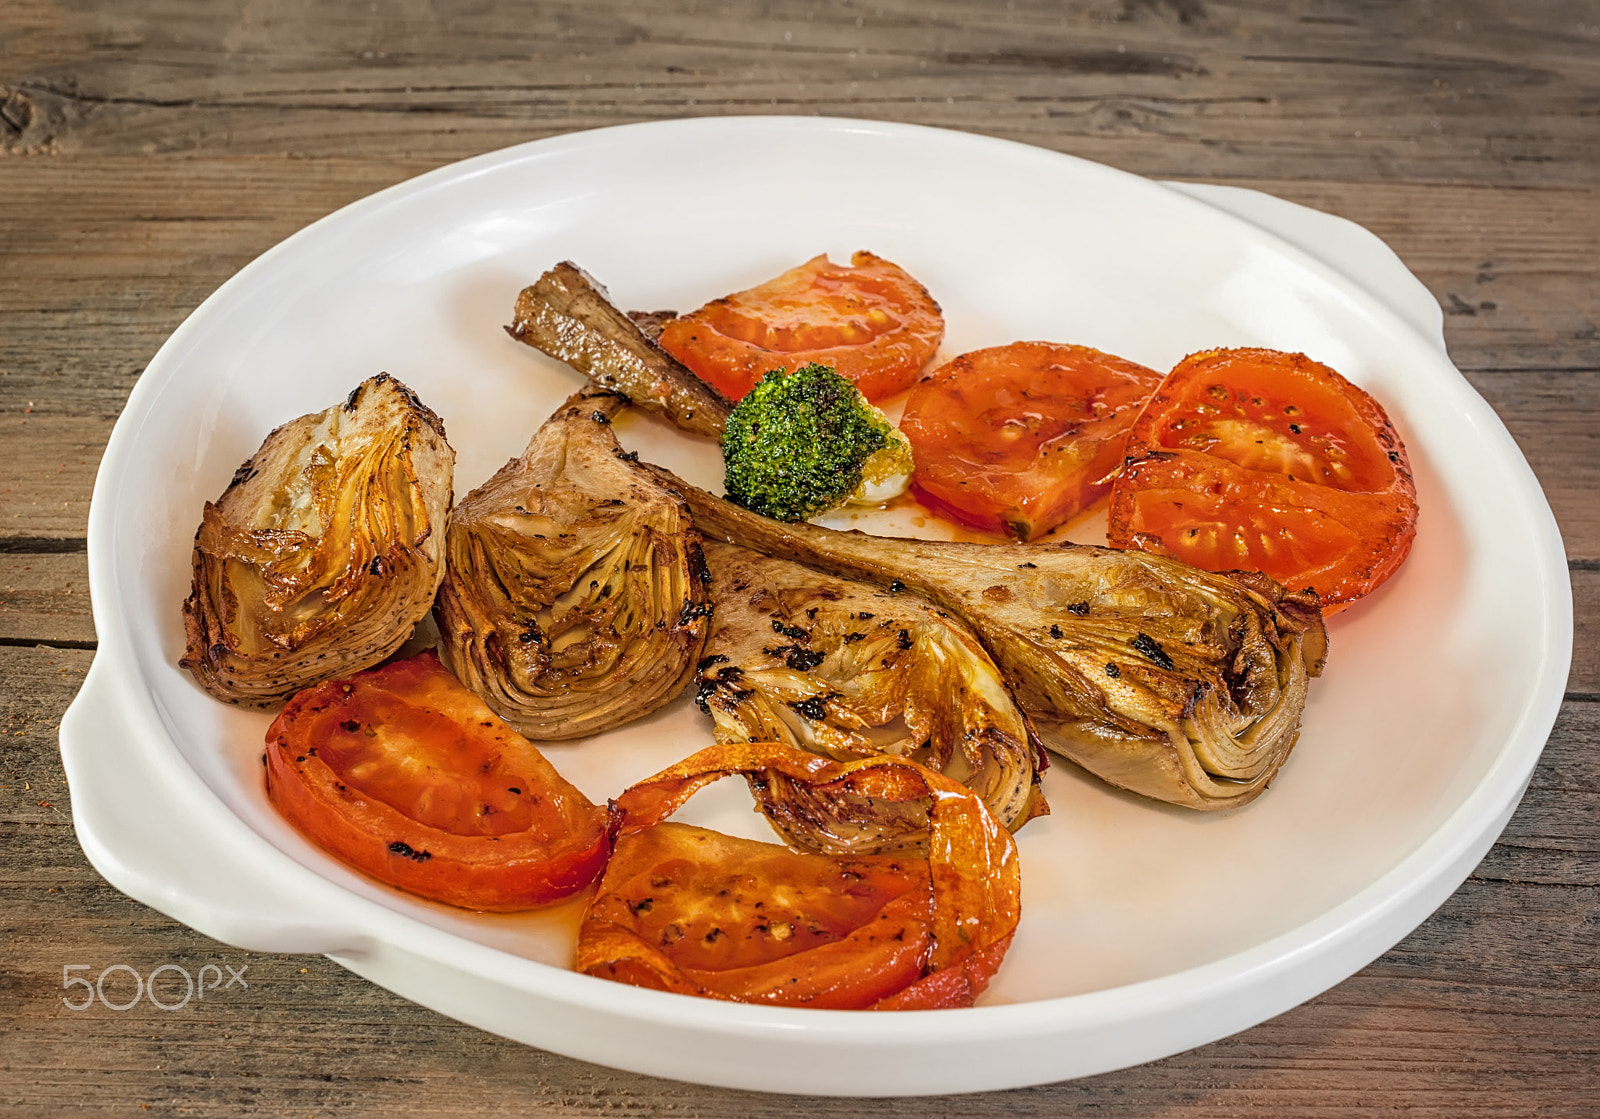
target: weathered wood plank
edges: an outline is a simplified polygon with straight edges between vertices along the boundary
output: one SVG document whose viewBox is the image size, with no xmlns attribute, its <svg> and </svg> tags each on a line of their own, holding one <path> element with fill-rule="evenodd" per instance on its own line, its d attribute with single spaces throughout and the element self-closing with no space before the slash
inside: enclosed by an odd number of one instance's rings
<svg viewBox="0 0 1600 1119">
<path fill-rule="evenodd" d="M 23 640 L 59 645 L 67 643 L 91 647 L 96 638 L 89 605 L 87 557 L 84 553 L 47 554 L 0 554 L 0 641 L 14 642 Z"/>
<path fill-rule="evenodd" d="M 1574 646 L 1567 690 L 1568 694 L 1581 694 L 1590 697 L 1600 697 L 1600 648 L 1600 570 L 1592 563 L 1570 573 L 1574 607 Z"/>
<path fill-rule="evenodd" d="M 0 413 L 0 537 L 57 537 L 82 538 L 86 535 L 88 507 L 96 471 L 113 423 L 108 419 L 34 413 L 22 416 Z"/>
<path fill-rule="evenodd" d="M 1492 850 L 1474 871 L 1473 881 L 1523 883 L 1592 888 L 1600 887 L 1600 754 L 1591 745 L 1600 739 L 1600 701 L 1568 701 L 1563 707 L 1521 805 Z M 1585 959 L 1582 950 L 1575 958 Z"/>
<path fill-rule="evenodd" d="M 1539 479 L 1560 529 L 1569 559 L 1590 564 L 1600 559 L 1600 509 L 1600 432 L 1593 419 L 1600 404 L 1600 369 L 1516 373 L 1478 370 L 1468 375 L 1471 382 L 1498 413 Z"/>
<path fill-rule="evenodd" d="M 1435 10 L 1421 4 L 1341 7 L 1180 2 L 1077 3 L 949 1 L 931 9 L 912 0 L 698 4 L 544 3 L 507 20 L 493 8 L 464 3 L 322 10 L 314 20 L 286 0 L 236 7 L 166 2 L 112 12 L 42 4 L 13 31 L 9 57 L 9 147 L 19 151 L 152 153 L 207 151 L 462 155 L 520 140 L 624 120 L 751 112 L 851 115 L 942 124 L 1023 139 L 1162 175 L 1274 174 L 1290 164 L 1307 178 L 1588 183 L 1596 176 L 1591 124 L 1598 59 L 1580 0 L 1517 16 L 1487 0 Z"/>
</svg>

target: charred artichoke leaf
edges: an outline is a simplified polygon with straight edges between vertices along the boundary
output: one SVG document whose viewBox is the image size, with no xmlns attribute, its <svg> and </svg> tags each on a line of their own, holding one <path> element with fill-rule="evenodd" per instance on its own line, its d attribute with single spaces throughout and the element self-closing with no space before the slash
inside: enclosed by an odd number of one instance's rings
<svg viewBox="0 0 1600 1119">
<path fill-rule="evenodd" d="M 840 761 L 890 754 L 909 757 L 976 791 L 1000 823 L 1012 830 L 1047 810 L 1037 775 L 1046 758 L 998 670 L 969 628 L 910 593 L 890 594 L 870 584 L 829 576 L 813 568 L 712 540 L 705 546 L 715 610 L 700 669 L 697 700 L 714 721 L 717 742 L 775 741 Z M 831 852 L 883 850 L 881 820 L 869 819 L 849 843 L 832 841 Z M 794 840 L 783 819 L 773 814 L 773 822 Z"/>
<path fill-rule="evenodd" d="M 586 375 L 599 388 L 624 394 L 635 404 L 662 413 L 681 429 L 721 441 L 732 403 L 659 348 L 640 326 L 659 328 L 655 315 L 643 315 L 639 323 L 615 307 L 601 286 L 571 262 L 561 262 L 518 295 L 512 324 L 504 328 L 512 337 L 567 364 Z"/>
<path fill-rule="evenodd" d="M 622 452 L 609 421 L 627 402 L 616 394 L 588 392 L 572 396 L 534 435 L 524 452 L 458 503 L 448 534 L 446 575 L 434 607 L 443 658 L 460 679 L 524 736 L 538 740 L 570 739 L 597 733 L 650 713 L 677 696 L 689 683 L 705 640 L 709 598 L 701 542 L 684 501 Z"/>
<path fill-rule="evenodd" d="M 218 501 L 206 503 L 194 546 L 192 590 L 183 607 L 188 649 L 179 663 L 216 697 L 248 706 L 267 706 L 316 683 L 373 666 L 401 646 L 428 611 L 443 574 L 444 533 L 452 500 L 454 457 L 441 420 L 398 380 L 382 373 L 361 383 L 342 404 L 289 422 L 270 433 L 254 456 L 241 466 Z"/>
<path fill-rule="evenodd" d="M 1047 746 L 1112 784 L 1157 799 L 1206 811 L 1245 804 L 1264 790 L 1296 744 L 1310 678 L 1319 673 L 1326 653 L 1326 632 L 1314 594 L 1291 593 L 1259 573 L 1209 573 L 1160 556 L 1079 545 L 1003 545 L 878 537 L 762 518 L 652 468 L 688 501 L 706 537 L 790 558 L 839 575 L 921 595 L 972 627 Z"/>
</svg>

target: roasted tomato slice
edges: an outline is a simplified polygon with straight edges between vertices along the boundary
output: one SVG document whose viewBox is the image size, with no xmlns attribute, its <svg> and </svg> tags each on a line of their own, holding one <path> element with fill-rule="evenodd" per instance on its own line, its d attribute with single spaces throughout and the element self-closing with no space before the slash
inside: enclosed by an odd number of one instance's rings
<svg viewBox="0 0 1600 1119">
<path fill-rule="evenodd" d="M 813 362 L 829 366 L 855 383 L 869 400 L 877 401 L 909 387 L 942 340 L 944 324 L 940 308 L 923 286 L 901 267 L 865 251 L 853 254 L 850 266 L 833 264 L 824 254 L 752 289 L 718 299 L 689 314 L 668 321 L 662 328 L 657 344 L 734 402 L 743 397 L 767 372 L 780 367 L 792 370 Z"/>
<path fill-rule="evenodd" d="M 773 742 L 714 746 L 627 790 L 616 802 L 625 815 L 611 861 L 580 928 L 576 968 L 585 973 L 660 990 L 735 1001 L 835 1009 L 927 1009 L 970 1005 L 999 967 L 1020 918 L 1020 877 L 1015 845 L 973 792 L 902 757 L 885 756 L 846 763 L 833 762 Z M 736 838 L 662 820 L 701 786 L 731 773 L 742 773 L 771 810 L 795 786 L 808 813 L 835 811 L 861 828 L 861 805 L 919 806 L 927 815 L 924 850 L 835 857 Z"/>
<path fill-rule="evenodd" d="M 291 824 L 320 847 L 379 880 L 424 897 L 468 908 L 496 911 L 530 909 L 553 903 L 589 885 L 602 870 L 610 849 L 609 813 L 563 779 L 538 751 L 454 678 L 431 651 L 300 692 L 290 700 L 268 731 L 266 756 L 268 797 Z"/>
<path fill-rule="evenodd" d="M 915 462 L 912 489 L 921 503 L 966 525 L 1028 541 L 1069 520 L 1104 496 L 1124 457 L 1127 433 L 1142 404 L 1163 378 L 1159 372 L 1089 347 L 1041 342 L 1019 342 L 960 355 L 917 383 L 908 398 L 900 427 L 912 444 Z"/>
<path fill-rule="evenodd" d="M 1325 607 L 1344 605 L 1372 591 L 1399 567 L 1411 549 L 1418 512 L 1413 479 L 1403 444 L 1379 403 L 1333 370 L 1301 354 L 1259 349 L 1232 349 L 1191 354 L 1169 374 L 1135 422 L 1129 441 L 1127 466 L 1114 484 L 1108 536 L 1114 546 L 1162 553 L 1207 570 L 1257 569 L 1293 590 L 1313 588 Z"/>
</svg>

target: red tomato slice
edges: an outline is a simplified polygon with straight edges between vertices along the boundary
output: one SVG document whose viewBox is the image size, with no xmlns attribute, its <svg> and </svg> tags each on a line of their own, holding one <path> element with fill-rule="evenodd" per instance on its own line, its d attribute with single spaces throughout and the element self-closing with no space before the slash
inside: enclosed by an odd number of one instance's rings
<svg viewBox="0 0 1600 1119">
<path fill-rule="evenodd" d="M 1405 449 L 1380 404 L 1335 371 L 1302 355 L 1255 348 L 1198 352 L 1175 366 L 1137 419 L 1129 440 L 1127 466 L 1113 487 L 1108 537 L 1112 545 L 1162 553 L 1208 570 L 1259 570 L 1291 589 L 1314 588 L 1325 607 L 1344 605 L 1366 594 L 1392 575 L 1410 552 L 1417 516 L 1415 489 Z"/>
<path fill-rule="evenodd" d="M 1102 498 L 1124 457 L 1128 431 L 1141 406 L 1163 377 L 1154 370 L 1087 347 L 1039 342 L 1019 342 L 961 355 L 932 372 L 911 390 L 900 426 L 912 444 L 915 463 L 912 488 L 921 503 L 966 525 L 1028 541 L 1066 522 Z"/>
<path fill-rule="evenodd" d="M 590 973 L 630 983 L 742 1001 L 841 1009 L 856 1009 L 891 995 L 920 979 L 929 945 L 931 894 L 926 860 L 883 857 L 829 858 L 667 821 L 620 839 L 598 895 L 585 918 L 586 930 L 604 923 L 629 930 L 636 939 L 656 949 L 679 983 L 652 983 L 655 971 L 635 953 L 585 969 Z"/>
<path fill-rule="evenodd" d="M 1020 875 L 1014 841 L 970 790 L 907 759 L 889 756 L 839 763 L 774 743 L 716 745 L 627 790 L 616 802 L 624 820 L 610 864 L 580 926 L 576 967 L 582 972 L 645 987 L 728 1000 L 837 1009 L 924 1009 L 970 1005 L 1000 966 L 1020 916 Z M 801 787 L 807 812 L 823 812 L 837 799 L 842 819 L 866 803 L 920 805 L 928 813 L 927 854 L 831 856 L 731 837 L 662 820 L 702 786 L 731 773 L 742 773 L 769 805 L 777 789 Z"/>
<path fill-rule="evenodd" d="M 691 313 L 666 322 L 657 341 L 661 347 L 733 401 L 741 399 L 767 372 L 780 367 L 792 370 L 813 362 L 829 366 L 855 383 L 869 400 L 877 401 L 907 388 L 935 351 L 943 335 L 943 314 L 927 290 L 903 269 L 868 252 L 856 252 L 848 266 L 834 264 L 823 254 L 754 288 L 713 301 Z"/>
<path fill-rule="evenodd" d="M 288 822 L 322 848 L 381 881 L 434 900 L 480 910 L 507 911 L 545 906 L 579 891 L 597 878 L 610 852 L 609 814 L 560 776 L 540 752 L 458 682 L 431 652 L 304 690 L 291 699 L 268 730 L 266 759 L 268 796 Z"/>
</svg>

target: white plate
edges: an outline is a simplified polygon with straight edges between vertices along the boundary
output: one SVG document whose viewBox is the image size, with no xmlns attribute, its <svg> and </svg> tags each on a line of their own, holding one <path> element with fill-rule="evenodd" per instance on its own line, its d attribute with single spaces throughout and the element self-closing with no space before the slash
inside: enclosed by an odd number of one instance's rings
<svg viewBox="0 0 1600 1119">
<path fill-rule="evenodd" d="M 356 203 L 286 240 L 227 282 L 167 341 L 134 390 L 100 467 L 90 519 L 90 573 L 100 653 L 61 730 L 78 834 L 93 864 L 116 886 L 213 937 L 254 950 L 327 953 L 359 974 L 460 1020 L 557 1052 L 641 1072 L 727 1086 L 805 1093 L 880 1095 L 990 1090 L 1090 1074 L 1171 1054 L 1255 1024 L 1337 983 L 1407 934 L 1466 877 L 1513 811 L 1557 712 L 1571 650 L 1571 601 L 1562 546 L 1540 488 L 1497 418 L 1446 359 L 1436 304 L 1379 241 L 1354 225 L 1249 192 L 1158 184 L 1069 157 L 991 139 L 907 126 L 820 119 L 744 118 L 634 125 L 537 142 L 450 166 Z M 284 827 L 264 799 L 259 758 L 267 718 L 211 701 L 178 669 L 191 540 L 202 509 L 273 425 L 338 401 L 359 379 L 387 369 L 443 415 L 458 456 L 458 495 L 513 455 L 579 378 L 502 334 L 517 290 L 559 259 L 578 260 L 627 308 L 691 307 L 827 250 L 838 259 L 866 247 L 909 268 L 946 308 L 946 354 L 1027 337 L 1086 343 L 1162 369 L 1199 348 L 1249 344 L 1309 352 L 1383 401 L 1412 452 L 1422 513 L 1414 554 L 1388 586 L 1333 620 L 1330 667 L 1313 687 L 1301 743 L 1269 794 L 1243 810 L 1205 815 L 1137 800 L 1056 763 L 1045 783 L 1055 813 L 1023 830 L 1024 918 L 1013 949 L 980 1007 L 881 1016 L 732 1005 L 628 988 L 569 972 L 574 908 L 530 917 L 478 917 L 415 901 L 345 870 Z M 708 722 L 684 699 L 643 722 L 548 755 L 593 798 L 605 797 L 708 742 Z M 625 444 L 715 487 L 717 453 L 646 418 L 619 423 Z M 691 807 L 702 820 L 746 832 L 754 817 L 737 783 L 724 782 Z"/>
</svg>

